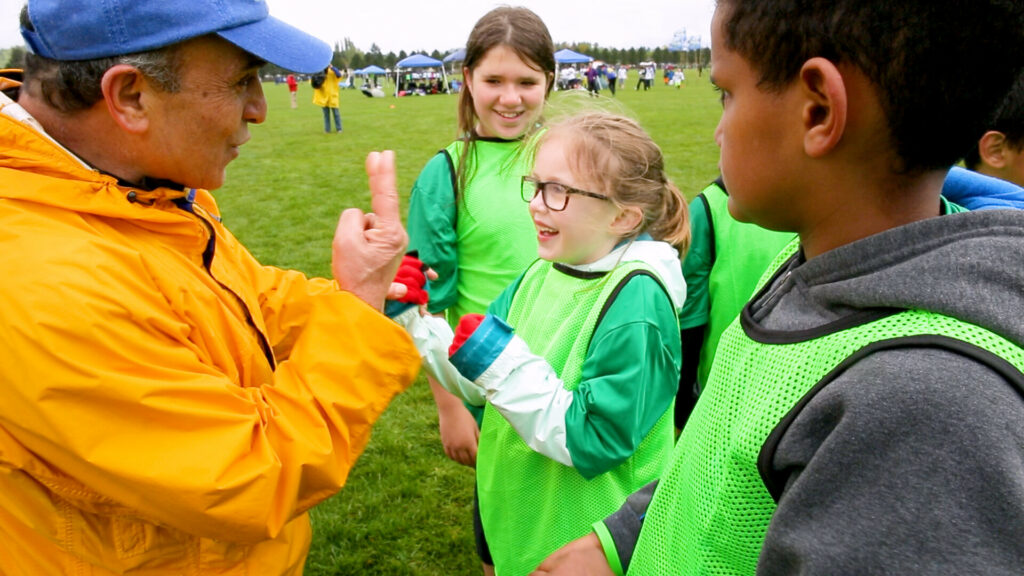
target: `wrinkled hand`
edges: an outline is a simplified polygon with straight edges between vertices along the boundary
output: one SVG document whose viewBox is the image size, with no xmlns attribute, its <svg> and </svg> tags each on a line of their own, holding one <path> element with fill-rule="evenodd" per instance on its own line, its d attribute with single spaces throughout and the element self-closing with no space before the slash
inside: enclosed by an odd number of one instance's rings
<svg viewBox="0 0 1024 576">
<path fill-rule="evenodd" d="M 342 289 L 350 292 L 378 310 L 382 310 L 385 299 L 408 243 L 408 237 L 401 223 L 399 211 L 399 199 L 396 182 L 394 153 L 390 151 L 369 153 L 365 165 L 371 193 L 372 212 L 364 213 L 356 208 L 347 209 L 341 214 L 332 245 L 332 269 L 335 279 Z"/>
<path fill-rule="evenodd" d="M 591 531 L 588 535 L 573 541 L 552 553 L 535 571 L 531 572 L 531 576 L 613 576 L 613 572 L 609 566 L 602 547 L 597 535 Z"/>
<path fill-rule="evenodd" d="M 454 334 L 454 338 L 449 348 L 449 356 L 453 356 L 458 350 L 479 326 L 486 316 L 480 314 L 467 314 L 461 317 Z"/>
</svg>

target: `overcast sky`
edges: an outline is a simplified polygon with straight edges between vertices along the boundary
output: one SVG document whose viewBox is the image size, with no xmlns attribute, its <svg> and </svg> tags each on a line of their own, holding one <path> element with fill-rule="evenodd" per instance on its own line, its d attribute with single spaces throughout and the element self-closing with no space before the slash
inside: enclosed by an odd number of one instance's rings
<svg viewBox="0 0 1024 576">
<path fill-rule="evenodd" d="M 383 52 L 448 50 L 463 46 L 472 26 L 478 18 L 494 7 L 502 4 L 526 6 L 535 11 L 547 24 L 555 42 L 595 42 L 603 46 L 616 48 L 645 47 L 652 48 L 669 44 L 677 32 L 685 31 L 688 37 L 700 37 L 703 46 L 709 44 L 709 29 L 714 0 L 524 0 L 506 2 L 465 0 L 362 0 L 268 0 L 271 14 L 330 43 L 348 38 L 361 50 L 368 51 L 375 42 Z M 0 0 L 0 47 L 23 45 L 16 22 L 24 0 Z M 166 0 L 187 5 L 189 0 Z"/>
</svg>

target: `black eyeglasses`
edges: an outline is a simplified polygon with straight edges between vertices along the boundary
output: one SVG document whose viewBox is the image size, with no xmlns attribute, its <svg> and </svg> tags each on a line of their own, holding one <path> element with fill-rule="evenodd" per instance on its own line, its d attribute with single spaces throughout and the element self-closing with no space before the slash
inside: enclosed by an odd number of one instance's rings
<svg viewBox="0 0 1024 576">
<path fill-rule="evenodd" d="M 555 182 L 545 182 L 530 176 L 522 176 L 521 194 L 523 201 L 530 202 L 540 192 L 544 206 L 553 211 L 563 211 L 567 206 L 570 195 L 579 195 L 612 202 L 610 197 L 574 188 Z"/>
</svg>

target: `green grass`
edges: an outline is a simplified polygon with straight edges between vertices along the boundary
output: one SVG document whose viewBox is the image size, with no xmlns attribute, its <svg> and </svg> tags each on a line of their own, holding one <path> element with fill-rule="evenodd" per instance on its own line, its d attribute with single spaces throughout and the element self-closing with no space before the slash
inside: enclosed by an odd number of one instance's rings
<svg viewBox="0 0 1024 576">
<path fill-rule="evenodd" d="M 395 149 L 404 210 L 413 181 L 425 162 L 455 136 L 456 96 L 366 98 L 357 90 L 343 90 L 340 98 L 344 133 L 324 135 L 321 110 L 312 105 L 309 85 L 300 86 L 298 109 L 291 110 L 286 85 L 264 84 L 269 107 L 266 123 L 252 127 L 253 138 L 228 170 L 227 185 L 215 193 L 225 222 L 263 263 L 302 270 L 311 275 L 329 275 L 330 244 L 340 211 L 351 206 L 370 208 L 363 163 L 369 150 Z M 371 441 L 342 491 L 313 510 L 314 535 L 306 575 L 451 575 L 480 573 L 474 550 L 471 523 L 473 471 L 446 459 L 439 441 L 436 413 L 429 390 L 422 378 L 410 390 L 397 398 L 378 422 Z M 597 98 L 601 106 L 610 106 L 637 119 L 664 150 L 668 174 L 689 198 L 717 176 L 718 153 L 711 136 L 720 114 L 717 97 L 706 80 L 690 70 L 686 87 L 677 89 L 658 84 L 649 92 L 635 91 L 630 84 L 614 98 Z M 556 92 L 550 108 L 553 116 L 596 102 Z"/>
</svg>

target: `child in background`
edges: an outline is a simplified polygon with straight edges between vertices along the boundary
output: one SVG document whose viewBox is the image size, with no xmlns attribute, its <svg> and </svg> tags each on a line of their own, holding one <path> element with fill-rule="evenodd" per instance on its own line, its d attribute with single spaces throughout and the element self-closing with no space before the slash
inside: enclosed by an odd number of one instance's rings
<svg viewBox="0 0 1024 576">
<path fill-rule="evenodd" d="M 703 190 L 689 205 L 689 217 L 691 228 L 691 243 L 683 262 L 683 273 L 688 292 L 680 317 L 682 360 L 679 388 L 675 405 L 675 426 L 679 431 L 683 428 L 707 379 L 721 333 L 736 317 L 753 292 L 756 284 L 774 257 L 796 236 L 792 233 L 771 231 L 752 224 L 739 222 L 730 216 L 727 209 L 728 197 L 724 184 L 720 178 Z"/>
<path fill-rule="evenodd" d="M 964 161 L 969 170 L 954 167 L 947 178 L 947 189 L 952 181 L 960 184 L 955 191 L 943 191 L 953 200 L 971 209 L 1009 208 L 1024 209 L 1024 152 L 1024 75 L 1021 75 L 984 127 L 980 137 L 969 149 Z M 988 191 L 978 192 L 983 185 Z"/>
<path fill-rule="evenodd" d="M 1024 553 L 1024 467 L 1024 323 L 1024 211 L 991 210 L 941 215 L 940 191 L 946 172 L 976 138 L 987 116 L 1024 67 L 1024 4 L 1018 1 L 890 0 L 719 0 L 712 22 L 712 81 L 722 90 L 724 111 L 716 132 L 730 213 L 738 220 L 797 233 L 800 239 L 772 263 L 761 288 L 722 335 L 707 384 L 679 440 L 669 467 L 657 485 L 633 495 L 618 512 L 594 526 L 597 531 L 562 548 L 540 566 L 539 574 L 668 574 L 1019 574 Z"/>
<path fill-rule="evenodd" d="M 987 124 L 976 146 L 971 147 L 965 159 L 965 164 L 969 169 L 1022 186 L 1024 186 L 1024 74 L 1016 82 Z"/>
<path fill-rule="evenodd" d="M 554 46 L 544 22 L 527 8 L 498 7 L 478 20 L 467 41 L 463 73 L 465 84 L 459 95 L 458 116 L 459 138 L 433 157 L 421 172 L 412 190 L 407 221 L 411 250 L 417 251 L 420 259 L 440 276 L 430 284 L 430 313 L 446 314 L 453 327 L 464 314 L 484 312 L 497 295 L 536 258 L 537 244 L 533 222 L 519 200 L 521 176 L 530 171 L 530 156 L 522 151 L 524 140 L 538 128 L 555 76 Z M 466 466 L 475 467 L 479 423 L 461 402 L 431 379 L 430 384 L 438 410 L 441 440 L 447 457 Z M 474 521 L 477 550 L 488 574 L 491 561 L 479 523 Z"/>
<path fill-rule="evenodd" d="M 286 81 L 287 85 L 290 95 L 291 104 L 291 108 L 296 109 L 297 107 L 297 94 L 298 82 L 294 74 L 287 74 Z"/>
<path fill-rule="evenodd" d="M 673 445 L 672 404 L 678 382 L 679 352 L 677 315 L 686 294 L 678 256 L 689 240 L 685 200 L 665 174 L 660 149 L 633 120 L 595 111 L 572 117 L 549 128 L 540 138 L 532 175 L 523 179 L 522 194 L 535 224 L 540 258 L 490 305 L 487 317 L 472 314 L 463 317 L 453 337 L 447 324 L 411 311 L 398 318 L 411 332 L 425 359 L 424 366 L 467 402 L 486 406 L 477 461 L 477 479 L 482 519 L 498 575 L 526 575 L 553 549 L 591 530 L 591 524 L 617 508 L 630 493 L 659 475 Z"/>
</svg>

